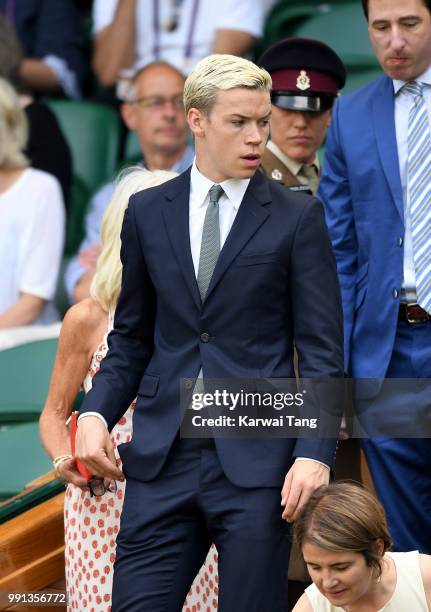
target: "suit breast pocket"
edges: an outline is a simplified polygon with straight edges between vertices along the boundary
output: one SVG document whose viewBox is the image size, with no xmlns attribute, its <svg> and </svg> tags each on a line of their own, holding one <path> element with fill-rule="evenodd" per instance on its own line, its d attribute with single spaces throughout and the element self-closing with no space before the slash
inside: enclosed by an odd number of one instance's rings
<svg viewBox="0 0 431 612">
<path fill-rule="evenodd" d="M 154 397 L 157 392 L 159 384 L 159 376 L 150 374 L 145 374 L 142 378 L 138 390 L 137 394 L 140 398 L 141 396 L 148 397 Z"/>
<path fill-rule="evenodd" d="M 271 253 L 247 254 L 238 256 L 235 261 L 235 264 L 239 266 L 248 266 L 257 265 L 270 264 L 278 261 L 279 255 L 276 251 Z"/>
</svg>

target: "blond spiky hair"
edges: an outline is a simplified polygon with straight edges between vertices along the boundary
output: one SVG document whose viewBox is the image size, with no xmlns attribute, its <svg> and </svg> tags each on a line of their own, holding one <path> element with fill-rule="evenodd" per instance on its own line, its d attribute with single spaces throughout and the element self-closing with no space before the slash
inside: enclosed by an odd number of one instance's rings
<svg viewBox="0 0 431 612">
<path fill-rule="evenodd" d="M 191 108 L 195 108 L 208 115 L 215 101 L 218 91 L 239 88 L 259 89 L 270 92 L 272 84 L 271 77 L 268 72 L 249 61 L 243 58 L 226 54 L 213 54 L 201 60 L 187 78 L 184 88 L 184 104 L 186 115 Z"/>
</svg>

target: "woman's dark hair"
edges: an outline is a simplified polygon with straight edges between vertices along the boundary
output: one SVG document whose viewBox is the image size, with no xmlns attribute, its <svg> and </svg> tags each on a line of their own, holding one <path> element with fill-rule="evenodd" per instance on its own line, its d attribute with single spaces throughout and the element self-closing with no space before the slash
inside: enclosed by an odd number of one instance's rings
<svg viewBox="0 0 431 612">
<path fill-rule="evenodd" d="M 378 541 L 383 541 L 383 552 L 390 549 L 392 543 L 387 527 L 385 513 L 382 506 L 372 494 L 360 484 L 353 481 L 339 481 L 317 489 L 306 504 L 303 512 L 294 525 L 294 535 L 301 551 L 305 542 L 310 543 L 323 550 L 337 552 L 358 552 L 364 556 L 367 564 L 375 569 L 378 577 L 381 573 L 382 554 L 378 546 Z"/>
<path fill-rule="evenodd" d="M 362 0 L 362 5 L 365 16 L 368 21 L 368 12 L 369 0 Z M 422 0 L 423 5 L 427 8 L 430 13 L 431 13 L 431 0 Z"/>
</svg>

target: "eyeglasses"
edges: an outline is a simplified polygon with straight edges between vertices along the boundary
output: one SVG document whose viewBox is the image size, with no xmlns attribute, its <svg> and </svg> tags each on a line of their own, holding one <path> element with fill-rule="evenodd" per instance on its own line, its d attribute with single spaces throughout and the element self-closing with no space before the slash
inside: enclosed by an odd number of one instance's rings
<svg viewBox="0 0 431 612">
<path fill-rule="evenodd" d="M 98 497 L 103 495 L 107 492 L 113 493 L 117 492 L 117 485 L 115 480 L 110 481 L 109 485 L 105 486 L 103 479 L 97 477 L 93 477 L 88 481 L 87 485 L 90 492 L 90 497 Z"/>
<path fill-rule="evenodd" d="M 184 110 L 183 99 L 181 95 L 177 95 L 170 98 L 167 98 L 163 96 L 154 96 L 144 97 L 140 98 L 132 103 L 139 106 L 144 109 L 156 110 L 160 110 L 165 107 L 167 103 L 171 104 L 176 110 Z"/>
</svg>

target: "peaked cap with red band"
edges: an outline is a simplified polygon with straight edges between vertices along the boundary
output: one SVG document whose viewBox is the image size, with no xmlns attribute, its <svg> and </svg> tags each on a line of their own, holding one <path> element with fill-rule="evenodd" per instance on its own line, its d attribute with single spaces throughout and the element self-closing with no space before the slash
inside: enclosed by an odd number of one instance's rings
<svg viewBox="0 0 431 612">
<path fill-rule="evenodd" d="M 273 84 L 271 93 L 272 103 L 279 107 L 291 110 L 312 111 L 323 111 L 331 108 L 340 90 L 344 86 L 346 79 L 346 69 L 341 59 L 330 47 L 318 40 L 295 37 L 290 37 L 277 42 L 266 51 L 260 58 L 257 63 L 271 74 Z"/>
</svg>

